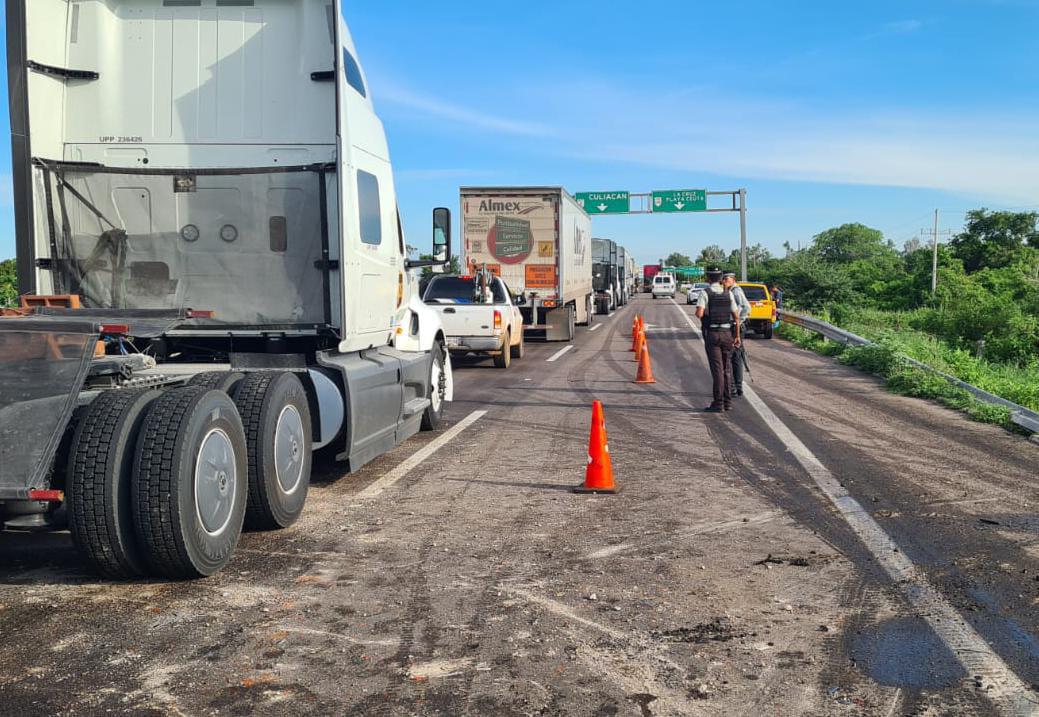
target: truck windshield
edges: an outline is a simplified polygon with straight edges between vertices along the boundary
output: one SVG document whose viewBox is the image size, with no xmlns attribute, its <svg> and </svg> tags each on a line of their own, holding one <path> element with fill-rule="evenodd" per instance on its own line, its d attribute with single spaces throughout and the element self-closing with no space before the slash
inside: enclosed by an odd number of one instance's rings
<svg viewBox="0 0 1039 717">
<path fill-rule="evenodd" d="M 429 303 L 449 303 L 462 304 L 481 303 L 476 281 L 473 277 L 441 276 L 433 279 L 430 283 L 424 296 L 424 300 Z M 491 282 L 492 301 L 497 304 L 507 303 L 507 297 L 501 281 L 497 280 Z"/>
<path fill-rule="evenodd" d="M 327 295 L 330 262 L 324 261 L 328 239 L 324 184 L 334 180 L 334 170 L 326 165 L 242 169 L 180 170 L 129 168 L 37 161 L 35 166 L 44 190 L 37 193 L 37 217 L 50 228 L 50 271 L 55 294 L 80 294 L 85 307 L 101 309 L 152 309 L 212 312 L 202 323 L 254 326 L 331 324 Z"/>
<path fill-rule="evenodd" d="M 765 301 L 769 299 L 766 291 L 763 287 L 757 286 L 743 286 L 741 287 L 745 297 L 750 301 Z"/>
</svg>

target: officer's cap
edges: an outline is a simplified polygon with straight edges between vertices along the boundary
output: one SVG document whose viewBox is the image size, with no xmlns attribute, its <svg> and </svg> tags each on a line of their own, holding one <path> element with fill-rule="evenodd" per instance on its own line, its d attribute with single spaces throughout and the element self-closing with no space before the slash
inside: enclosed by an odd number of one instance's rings
<svg viewBox="0 0 1039 717">
<path fill-rule="evenodd" d="M 723 278 L 730 278 L 728 277 L 736 278 L 736 273 L 734 272 L 728 271 L 730 272 L 726 272 L 723 274 Z"/>
</svg>

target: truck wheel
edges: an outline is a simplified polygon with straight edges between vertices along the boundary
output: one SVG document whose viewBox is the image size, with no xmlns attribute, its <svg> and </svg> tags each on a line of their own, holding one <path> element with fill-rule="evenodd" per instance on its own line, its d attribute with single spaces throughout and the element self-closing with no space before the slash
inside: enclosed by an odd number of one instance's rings
<svg viewBox="0 0 1039 717">
<path fill-rule="evenodd" d="M 440 343 L 434 343 L 432 354 L 430 382 L 431 393 L 430 398 L 431 404 L 426 408 L 421 421 L 421 430 L 430 431 L 435 430 L 442 420 L 446 398 L 447 378 L 445 366 L 444 349 Z"/>
<path fill-rule="evenodd" d="M 576 306 L 568 306 L 568 330 L 567 341 L 572 342 L 576 335 Z"/>
<path fill-rule="evenodd" d="M 762 334 L 764 339 L 772 339 L 774 331 L 774 325 L 770 322 L 765 324 Z"/>
<path fill-rule="evenodd" d="M 501 368 L 505 369 L 509 368 L 511 361 L 511 337 L 509 332 L 507 329 L 503 337 L 502 348 L 494 357 L 494 364 L 497 368 Z"/>
<path fill-rule="evenodd" d="M 510 348 L 512 354 L 512 358 L 521 359 L 525 356 L 525 334 L 521 326 L 520 331 L 520 339 L 518 343 Z"/>
<path fill-rule="evenodd" d="M 221 391 L 229 395 L 233 395 L 240 381 L 245 377 L 245 373 L 234 371 L 209 371 L 197 374 L 188 381 L 187 385 L 192 386 L 200 386 Z"/>
<path fill-rule="evenodd" d="M 248 468 L 246 440 L 240 416 L 231 398 L 222 392 L 201 387 L 188 386 L 168 391 L 154 402 L 142 425 L 135 453 L 132 498 L 136 533 L 152 572 L 160 576 L 177 579 L 209 576 L 221 570 L 230 559 L 241 535 L 248 490 Z"/>
<path fill-rule="evenodd" d="M 118 579 L 144 575 L 147 566 L 135 533 L 131 500 L 134 452 L 139 430 L 150 407 L 161 394 L 154 389 L 103 391 L 90 405 L 80 420 L 71 442 L 66 469 L 68 522 L 74 545 L 92 567 L 106 577 Z"/>
<path fill-rule="evenodd" d="M 234 397 L 244 427 L 248 452 L 248 495 L 245 522 L 247 528 L 268 530 L 287 527 L 296 521 L 301 513 L 306 499 L 311 475 L 312 455 L 311 447 L 312 427 L 307 394 L 298 377 L 293 373 L 267 371 L 249 374 L 240 384 Z"/>
</svg>

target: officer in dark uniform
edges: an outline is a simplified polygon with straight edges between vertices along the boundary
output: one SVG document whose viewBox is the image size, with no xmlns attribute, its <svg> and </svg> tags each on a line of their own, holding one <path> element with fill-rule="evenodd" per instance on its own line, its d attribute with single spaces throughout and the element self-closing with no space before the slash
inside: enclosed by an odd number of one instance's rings
<svg viewBox="0 0 1039 717">
<path fill-rule="evenodd" d="M 713 401 L 706 410 L 711 413 L 731 409 L 733 394 L 732 356 L 735 348 L 741 345 L 739 307 L 733 293 L 721 285 L 722 273 L 720 269 L 712 268 L 706 273 L 710 286 L 705 290 L 701 290 L 697 303 L 696 315 L 701 321 L 704 341 L 712 376 L 713 390 Z"/>
</svg>

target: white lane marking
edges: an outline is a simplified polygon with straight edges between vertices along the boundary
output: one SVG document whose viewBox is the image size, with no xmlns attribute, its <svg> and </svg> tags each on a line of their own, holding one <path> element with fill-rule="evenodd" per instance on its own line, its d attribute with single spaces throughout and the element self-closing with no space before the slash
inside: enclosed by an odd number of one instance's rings
<svg viewBox="0 0 1039 717">
<path fill-rule="evenodd" d="M 779 419 L 750 386 L 744 384 L 744 395 L 748 402 L 811 477 L 864 545 L 935 633 L 947 646 L 970 677 L 980 675 L 984 680 L 984 694 L 1003 715 L 1039 717 L 1039 697 L 1002 659 L 984 639 L 934 587 L 876 522 L 797 436 Z M 679 307 L 688 324 L 699 335 L 690 317 Z"/>
<path fill-rule="evenodd" d="M 603 324 L 594 324 L 589 330 L 589 332 L 593 332 L 597 330 L 603 326 Z"/>
<path fill-rule="evenodd" d="M 565 354 L 574 348 L 572 344 L 565 347 L 557 352 L 547 359 L 546 358 L 546 362 L 555 362 Z"/>
<path fill-rule="evenodd" d="M 487 413 L 487 410 L 478 410 L 471 413 L 434 440 L 419 450 L 388 473 L 377 480 L 356 495 L 356 499 L 368 499 L 376 497 L 404 477 L 411 471 Z"/>
</svg>

